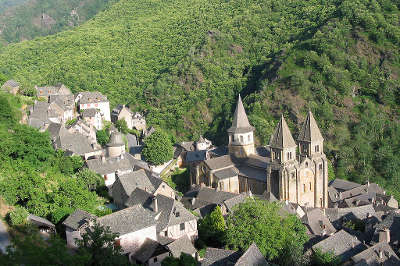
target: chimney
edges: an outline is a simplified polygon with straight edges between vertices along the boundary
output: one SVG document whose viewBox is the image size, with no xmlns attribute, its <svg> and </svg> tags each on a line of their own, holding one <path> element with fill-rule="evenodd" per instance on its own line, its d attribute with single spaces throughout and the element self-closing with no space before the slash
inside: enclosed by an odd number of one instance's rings
<svg viewBox="0 0 400 266">
<path fill-rule="evenodd" d="M 390 241 L 390 230 L 387 228 L 385 228 L 385 229 L 379 232 L 379 242 L 384 242 L 389 243 Z"/>
<path fill-rule="evenodd" d="M 153 208 L 154 212 L 156 212 L 157 214 L 158 210 L 158 201 L 155 195 L 153 198 Z"/>
</svg>

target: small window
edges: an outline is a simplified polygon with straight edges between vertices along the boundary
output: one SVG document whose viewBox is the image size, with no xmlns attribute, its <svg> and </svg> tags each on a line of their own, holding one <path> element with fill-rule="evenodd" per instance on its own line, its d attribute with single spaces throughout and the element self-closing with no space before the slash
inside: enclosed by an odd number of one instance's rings
<svg viewBox="0 0 400 266">
<path fill-rule="evenodd" d="M 305 163 L 306 168 L 310 167 L 309 166 L 308 162 Z"/>
<path fill-rule="evenodd" d="M 243 142 L 244 140 L 242 134 L 240 137 L 240 141 Z"/>
<path fill-rule="evenodd" d="M 319 152 L 319 145 L 316 145 L 315 148 L 315 152 Z"/>
<path fill-rule="evenodd" d="M 306 192 L 306 186 L 307 185 L 303 184 L 303 192 Z"/>
<path fill-rule="evenodd" d="M 180 230 L 183 231 L 185 230 L 185 223 L 181 223 L 180 226 Z"/>
<path fill-rule="evenodd" d="M 153 260 L 155 264 L 157 261 L 157 257 L 154 257 L 154 260 Z"/>
<path fill-rule="evenodd" d="M 323 165 L 322 167 L 322 163 L 320 164 L 319 165 L 319 170 L 322 171 Z"/>
<path fill-rule="evenodd" d="M 323 202 L 321 197 L 320 199 L 320 204 L 321 208 L 323 206 Z"/>
<path fill-rule="evenodd" d="M 309 186 L 311 192 L 312 189 L 312 183 L 310 181 Z"/>
<path fill-rule="evenodd" d="M 288 151 L 287 156 L 288 161 L 290 158 L 290 153 Z"/>
<path fill-rule="evenodd" d="M 291 173 L 291 178 L 294 179 L 295 177 L 295 173 Z"/>
<path fill-rule="evenodd" d="M 166 230 L 164 233 L 165 238 L 166 237 L 168 236 L 168 232 Z"/>
<path fill-rule="evenodd" d="M 248 135 L 248 141 L 251 141 L 251 135 Z"/>
</svg>

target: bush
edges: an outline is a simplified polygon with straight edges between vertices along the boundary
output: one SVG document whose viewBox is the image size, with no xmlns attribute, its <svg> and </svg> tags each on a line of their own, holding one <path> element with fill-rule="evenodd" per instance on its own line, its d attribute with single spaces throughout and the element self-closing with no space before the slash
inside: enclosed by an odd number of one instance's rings
<svg viewBox="0 0 400 266">
<path fill-rule="evenodd" d="M 25 208 L 18 206 L 14 208 L 14 210 L 9 213 L 9 217 L 10 223 L 12 226 L 16 226 L 25 224 L 27 222 L 27 218 L 29 214 L 27 210 Z"/>
</svg>

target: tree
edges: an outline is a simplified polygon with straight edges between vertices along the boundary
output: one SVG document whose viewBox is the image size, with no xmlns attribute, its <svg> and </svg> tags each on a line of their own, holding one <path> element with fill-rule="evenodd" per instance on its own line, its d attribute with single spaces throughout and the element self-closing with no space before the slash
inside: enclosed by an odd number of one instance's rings
<svg viewBox="0 0 400 266">
<path fill-rule="evenodd" d="M 107 130 L 105 129 L 101 129 L 103 130 L 98 130 L 96 133 L 97 142 L 101 145 L 104 146 L 109 142 L 110 136 Z"/>
<path fill-rule="evenodd" d="M 86 232 L 87 233 L 83 235 L 81 240 L 77 240 L 77 244 L 79 248 L 78 253 L 82 255 L 89 254 L 90 257 L 87 265 L 128 265 L 128 260 L 126 256 L 122 255 L 122 250 L 121 246 L 115 244 L 115 239 L 119 237 L 119 235 L 114 233 L 107 227 L 102 226 L 95 221 L 92 227 L 87 228 Z"/>
<path fill-rule="evenodd" d="M 76 173 L 78 174 L 75 176 L 79 179 L 83 180 L 89 190 L 93 191 L 100 187 L 105 185 L 104 180 L 101 176 L 94 172 L 89 169 L 85 168 Z"/>
<path fill-rule="evenodd" d="M 245 251 L 254 241 L 257 245 L 262 253 L 269 260 L 273 260 L 289 252 L 294 243 L 302 248 L 304 243 L 307 241 L 306 229 L 298 218 L 292 215 L 288 215 L 284 217 L 279 215 L 280 205 L 259 200 L 249 200 L 244 203 L 238 205 L 232 214 L 228 216 L 227 222 L 226 239 L 228 248 L 238 249 Z"/>
<path fill-rule="evenodd" d="M 310 265 L 315 266 L 337 266 L 341 264 L 340 258 L 336 256 L 331 252 L 327 252 L 325 253 L 318 249 L 313 253 L 313 254 L 311 257 Z"/>
<path fill-rule="evenodd" d="M 203 219 L 199 221 L 199 228 L 198 226 L 199 236 L 200 240 L 204 242 L 207 246 L 220 247 L 222 246 L 224 242 L 226 226 L 224 216 L 223 218 L 222 211 L 218 205 L 210 214 L 206 215 Z"/>
<path fill-rule="evenodd" d="M 72 254 L 66 245 L 64 240 L 56 236 L 52 237 L 46 241 L 36 232 L 34 231 L 23 235 L 23 237 L 16 237 L 12 238 L 12 242 L 6 255 L 0 256 L 0 264 L 9 266 L 22 265 L 71 265 L 82 266 L 86 265 L 89 260 L 89 254 Z"/>
<path fill-rule="evenodd" d="M 165 258 L 162 262 L 161 265 L 164 266 L 194 266 L 198 265 L 197 261 L 190 255 L 183 253 L 182 252 L 179 258 L 169 257 Z"/>
<path fill-rule="evenodd" d="M 169 136 L 165 133 L 159 130 L 157 130 L 152 134 L 146 138 L 145 137 L 144 143 L 144 147 L 142 153 L 146 160 L 147 161 L 155 165 L 159 165 L 168 161 L 173 158 L 173 148 Z"/>
<path fill-rule="evenodd" d="M 127 123 L 125 119 L 121 119 L 121 120 L 116 121 L 115 125 L 118 130 L 124 134 L 127 134 L 129 131 L 129 127 L 128 129 Z"/>
<path fill-rule="evenodd" d="M 27 222 L 27 218 L 29 214 L 27 210 L 25 208 L 18 206 L 16 206 L 14 210 L 10 212 L 9 213 L 9 217 L 11 225 L 15 226 L 18 225 L 22 225 L 26 223 Z"/>
</svg>

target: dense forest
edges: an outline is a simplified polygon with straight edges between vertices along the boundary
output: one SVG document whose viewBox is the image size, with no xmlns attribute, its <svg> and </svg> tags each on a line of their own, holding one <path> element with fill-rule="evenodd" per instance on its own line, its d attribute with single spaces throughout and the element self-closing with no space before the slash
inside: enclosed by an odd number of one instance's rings
<svg viewBox="0 0 400 266">
<path fill-rule="evenodd" d="M 84 90 L 98 90 L 106 94 L 113 104 L 128 103 L 134 109 L 146 111 L 149 124 L 161 126 L 178 139 L 196 139 L 201 133 L 217 144 L 226 144 L 226 133 L 238 94 L 242 94 L 251 123 L 255 126 L 259 144 L 266 145 L 280 114 L 284 114 L 295 138 L 309 108 L 313 111 L 326 141 L 325 150 L 334 168 L 329 175 L 364 182 L 368 179 L 383 185 L 400 200 L 400 111 L 400 83 L 398 79 L 400 67 L 400 2 L 392 0 L 321 0 L 299 1 L 267 0 L 184 0 L 121 0 L 80 27 L 54 35 L 3 47 L 0 52 L 0 71 L 8 77 L 21 81 L 25 87 L 63 82 L 75 91 Z"/>
<path fill-rule="evenodd" d="M 59 32 L 81 24 L 90 19 L 99 12 L 104 10 L 117 0 L 11 0 L 0 0 L 0 41 L 4 44 L 17 42 L 32 39 L 39 36 L 43 36 Z"/>
</svg>

